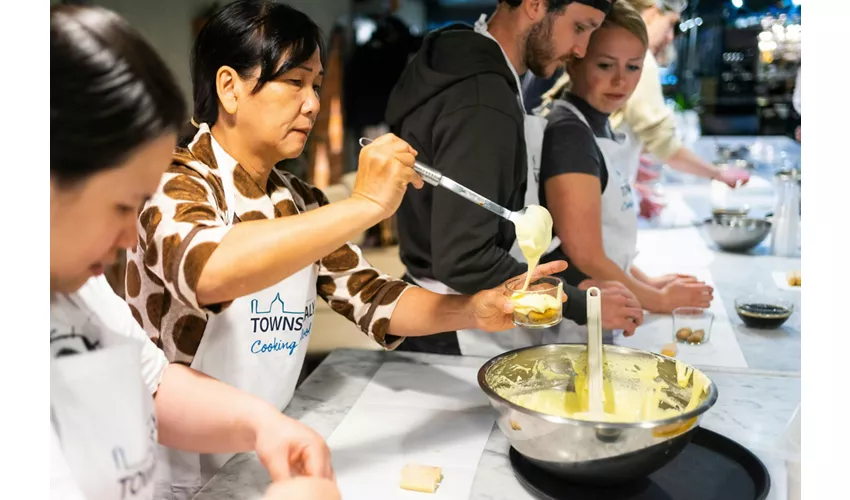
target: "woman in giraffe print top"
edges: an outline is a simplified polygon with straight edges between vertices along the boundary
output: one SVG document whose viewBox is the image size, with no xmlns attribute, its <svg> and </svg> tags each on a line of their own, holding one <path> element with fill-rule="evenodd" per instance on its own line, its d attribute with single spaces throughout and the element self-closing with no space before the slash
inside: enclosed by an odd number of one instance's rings
<svg viewBox="0 0 850 500">
<path fill-rule="evenodd" d="M 172 75 L 152 48 L 115 13 L 98 7 L 53 4 L 50 11 L 50 374 L 50 498 L 69 500 L 154 500 L 154 479 L 164 466 L 158 459 L 157 442 L 182 449 L 210 452 L 255 451 L 276 481 L 263 499 L 339 500 L 328 449 L 322 437 L 298 421 L 281 414 L 276 407 L 185 366 L 171 364 L 132 317 L 124 301 L 114 293 L 102 274 L 121 249 L 137 244 L 137 208 L 155 191 L 172 155 L 179 130 L 186 118 L 186 106 Z"/>
<path fill-rule="evenodd" d="M 349 199 L 330 205 L 321 191 L 276 168 L 279 161 L 300 156 L 319 110 L 323 49 L 319 29 L 307 16 L 285 5 L 265 0 L 240 0 L 227 5 L 210 19 L 196 39 L 192 57 L 195 129 L 178 148 L 158 190 L 139 214 L 139 245 L 128 255 L 126 297 L 134 315 L 172 362 L 184 363 L 285 409 L 294 391 L 311 333 L 317 295 L 387 350 L 397 347 L 405 338 L 467 328 L 500 331 L 512 327 L 509 303 L 501 288 L 470 296 L 443 296 L 410 286 L 371 267 L 349 239 L 395 212 L 409 183 L 421 188 L 422 181 L 411 168 L 416 154 L 407 143 L 387 134 L 362 150 L 354 193 Z M 184 498 L 206 482 L 230 456 L 209 456 L 168 451 L 172 475 L 161 484 L 163 497 Z M 547 274 L 564 269 L 563 262 L 539 270 Z"/>
</svg>

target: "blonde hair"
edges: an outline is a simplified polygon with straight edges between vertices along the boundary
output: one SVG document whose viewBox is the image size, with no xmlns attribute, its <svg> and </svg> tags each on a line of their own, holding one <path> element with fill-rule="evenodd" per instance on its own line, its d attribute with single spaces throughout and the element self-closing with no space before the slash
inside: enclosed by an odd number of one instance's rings
<svg viewBox="0 0 850 500">
<path fill-rule="evenodd" d="M 622 28 L 634 35 L 647 50 L 649 46 L 648 33 L 645 23 L 638 10 L 634 9 L 634 4 L 648 3 L 651 7 L 655 5 L 655 0 L 617 0 L 612 3 L 612 7 L 601 26 L 591 36 L 588 45 L 592 45 L 595 38 L 602 29 L 614 27 Z M 556 82 L 550 90 L 543 94 L 539 114 L 544 117 L 548 112 L 551 102 L 559 96 L 570 87 L 570 77 L 566 72 Z"/>
<path fill-rule="evenodd" d="M 640 13 L 650 8 L 658 6 L 657 0 L 617 0 L 617 3 L 625 3 L 630 5 L 634 9 Z"/>
</svg>

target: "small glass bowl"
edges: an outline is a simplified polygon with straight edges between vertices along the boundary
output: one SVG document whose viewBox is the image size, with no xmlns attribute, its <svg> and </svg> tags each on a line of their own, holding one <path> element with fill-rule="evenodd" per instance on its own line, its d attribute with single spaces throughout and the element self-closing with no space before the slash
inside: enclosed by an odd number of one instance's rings
<svg viewBox="0 0 850 500">
<path fill-rule="evenodd" d="M 777 329 L 781 327 L 794 312 L 794 304 L 787 300 L 777 297 L 766 295 L 746 295 L 735 299 L 735 309 L 738 315 L 745 325 L 750 328 L 761 329 Z"/>
<path fill-rule="evenodd" d="M 547 328 L 559 324 L 563 318 L 562 314 L 563 304 L 562 300 L 563 292 L 563 282 L 559 277 L 545 276 L 532 281 L 526 291 L 521 290 L 525 283 L 524 278 L 517 278 L 506 283 L 507 295 L 511 300 L 514 306 L 513 321 L 516 326 L 528 328 Z"/>
<path fill-rule="evenodd" d="M 680 307 L 673 311 L 673 340 L 681 344 L 702 345 L 709 341 L 714 318 L 714 313 L 706 309 L 695 307 Z"/>
</svg>

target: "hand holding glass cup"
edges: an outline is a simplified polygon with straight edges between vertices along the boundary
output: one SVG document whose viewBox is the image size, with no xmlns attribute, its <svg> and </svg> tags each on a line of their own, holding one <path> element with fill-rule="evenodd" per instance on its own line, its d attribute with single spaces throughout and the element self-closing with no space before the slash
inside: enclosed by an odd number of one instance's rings
<svg viewBox="0 0 850 500">
<path fill-rule="evenodd" d="M 506 283 L 507 293 L 514 307 L 513 316 L 513 321 L 516 326 L 527 328 L 546 328 L 554 326 L 560 323 L 562 319 L 563 297 L 563 283 L 560 278 L 552 276 L 544 276 L 531 281 L 527 289 L 523 290 L 525 283 L 525 278 L 517 278 Z"/>
</svg>

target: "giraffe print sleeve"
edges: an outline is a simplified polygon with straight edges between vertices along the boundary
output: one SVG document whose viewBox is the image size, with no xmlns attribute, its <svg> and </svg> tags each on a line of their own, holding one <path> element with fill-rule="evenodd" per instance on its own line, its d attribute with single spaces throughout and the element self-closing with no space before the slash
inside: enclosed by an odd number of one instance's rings
<svg viewBox="0 0 850 500">
<path fill-rule="evenodd" d="M 139 218 L 139 234 L 145 270 L 153 275 L 180 302 L 199 313 L 219 313 L 223 304 L 201 306 L 197 301 L 196 290 L 202 270 L 211 255 L 231 227 L 225 221 L 226 213 L 218 177 L 205 175 L 199 166 L 189 167 L 176 155 L 171 167 L 164 174 L 160 188 L 143 209 Z"/>
<path fill-rule="evenodd" d="M 348 243 L 320 260 L 317 290 L 319 296 L 328 303 L 333 310 L 345 317 L 381 346 L 389 350 L 395 349 L 404 339 L 388 333 L 390 319 L 403 293 L 411 286 L 405 282 L 382 273 L 367 262 L 358 246 Z M 327 205 L 328 201 L 324 194 L 317 188 L 302 185 L 298 191 L 308 189 L 312 190 L 318 206 Z"/>
</svg>

